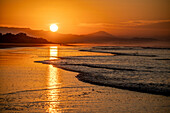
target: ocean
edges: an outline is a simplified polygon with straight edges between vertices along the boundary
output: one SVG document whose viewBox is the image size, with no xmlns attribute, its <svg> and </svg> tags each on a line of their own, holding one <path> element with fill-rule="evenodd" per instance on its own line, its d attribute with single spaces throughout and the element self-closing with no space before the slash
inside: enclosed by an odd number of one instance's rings
<svg viewBox="0 0 170 113">
<path fill-rule="evenodd" d="M 143 92 L 157 94 L 165 95 L 169 96 L 170 94 L 170 49 L 166 48 L 162 48 L 140 47 L 121 47 L 115 46 L 117 47 L 111 46 L 95 46 L 97 47 L 85 48 L 83 49 L 79 48 L 79 51 L 85 52 L 98 53 L 105 53 L 107 54 L 99 55 L 83 55 L 79 56 L 79 55 L 75 56 L 59 57 L 56 61 L 54 60 L 42 61 L 42 63 L 48 63 L 60 68 L 80 73 L 77 77 L 79 80 L 90 83 L 95 84 L 114 87 Z"/>
<path fill-rule="evenodd" d="M 67 46 L 51 45 L 50 44 L 39 47 L 21 47 L 0 49 L 0 112 L 51 112 L 49 113 L 57 112 L 110 112 L 110 113 L 117 112 L 123 113 L 126 112 L 146 112 L 150 113 L 161 112 L 168 112 L 170 109 L 169 94 L 170 90 L 169 86 L 170 64 L 170 48 L 139 47 L 119 46 L 107 46 L 85 45 L 71 45 Z"/>
</svg>

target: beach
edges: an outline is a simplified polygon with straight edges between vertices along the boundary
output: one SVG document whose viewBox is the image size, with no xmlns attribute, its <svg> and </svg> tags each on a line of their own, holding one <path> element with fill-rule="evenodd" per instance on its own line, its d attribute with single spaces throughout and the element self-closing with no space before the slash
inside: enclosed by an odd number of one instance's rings
<svg viewBox="0 0 170 113">
<path fill-rule="evenodd" d="M 166 92 L 168 90 L 166 86 L 167 81 L 161 78 L 159 85 L 165 83 L 164 91 L 167 95 L 165 95 L 158 93 L 154 93 L 143 91 L 133 91 L 129 88 L 131 84 L 126 79 L 123 83 L 128 83 L 124 89 L 120 87 L 115 88 L 113 84 L 113 86 L 106 85 L 101 82 L 101 84 L 93 83 L 77 76 L 78 75 L 83 74 L 79 72 L 87 72 L 87 70 L 94 75 L 96 74 L 96 70 L 102 73 L 108 72 L 113 73 L 109 69 L 109 64 L 102 65 L 106 67 L 101 69 L 101 66 L 88 63 L 93 61 L 96 62 L 103 61 L 103 58 L 113 57 L 114 55 L 120 53 L 117 50 L 116 53 L 110 54 L 110 51 L 101 51 L 92 49 L 91 50 L 92 46 L 66 46 L 52 45 L 51 44 L 38 47 L 20 47 L 12 48 L 0 49 L 0 112 L 47 112 L 51 113 L 72 112 L 78 112 L 80 113 L 85 112 L 89 113 L 93 112 L 106 113 L 137 113 L 168 113 L 170 110 L 170 99 Z M 138 51 L 135 55 L 143 55 L 139 57 L 141 58 L 146 57 L 151 59 L 150 54 L 143 54 Z M 157 84 L 157 79 L 152 78 L 151 82 Z M 168 73 L 164 65 L 160 73 L 163 71 Z M 117 73 L 122 72 L 119 67 L 115 67 L 120 69 L 115 72 Z M 129 56 L 133 54 L 127 52 L 125 58 L 127 58 L 127 53 Z M 141 80 L 140 79 L 140 83 L 144 84 L 146 82 Z M 144 70 L 141 67 L 135 70 Z M 127 72 L 128 67 L 124 67 Z M 158 60 L 158 63 L 162 61 L 163 60 Z M 123 57 L 118 57 L 119 60 Z M 122 49 L 123 53 L 126 51 Z M 126 63 L 124 59 L 121 60 Z M 85 66 L 84 60 L 87 64 Z M 95 72 L 93 69 L 95 65 Z M 98 61 L 95 59 L 100 59 Z M 109 77 L 111 75 L 106 75 Z M 131 70 L 129 73 L 131 74 Z M 160 88 L 158 85 L 158 89 Z"/>
</svg>

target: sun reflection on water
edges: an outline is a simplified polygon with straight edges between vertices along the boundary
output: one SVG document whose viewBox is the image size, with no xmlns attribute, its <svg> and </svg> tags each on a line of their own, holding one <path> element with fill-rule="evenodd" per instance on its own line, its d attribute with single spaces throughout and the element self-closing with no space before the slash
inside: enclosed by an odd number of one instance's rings
<svg viewBox="0 0 170 113">
<path fill-rule="evenodd" d="M 50 101 L 49 106 L 47 110 L 47 112 L 52 113 L 58 113 L 60 112 L 59 105 L 60 104 L 59 99 L 59 94 L 60 92 L 59 87 L 60 87 L 59 85 L 61 84 L 59 80 L 59 72 L 58 68 L 56 68 L 51 65 L 49 65 L 49 73 L 48 84 L 49 88 L 53 88 L 52 89 L 48 91 L 48 100 Z M 58 57 L 58 48 L 57 46 L 53 46 L 49 48 L 50 60 L 54 60 L 58 59 L 55 57 Z"/>
<path fill-rule="evenodd" d="M 54 60 L 57 59 L 58 55 L 58 46 L 51 46 L 50 49 L 50 60 Z"/>
</svg>

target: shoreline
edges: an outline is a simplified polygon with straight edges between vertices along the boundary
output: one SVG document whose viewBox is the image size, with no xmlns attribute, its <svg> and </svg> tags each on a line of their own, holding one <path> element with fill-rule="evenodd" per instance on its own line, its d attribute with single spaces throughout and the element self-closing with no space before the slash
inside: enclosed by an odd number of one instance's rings
<svg viewBox="0 0 170 113">
<path fill-rule="evenodd" d="M 57 46 L 55 45 L 59 46 L 62 44 L 54 43 L 0 43 L 0 49 L 5 49 L 19 47 L 39 47 L 52 45 L 50 46 Z"/>
</svg>

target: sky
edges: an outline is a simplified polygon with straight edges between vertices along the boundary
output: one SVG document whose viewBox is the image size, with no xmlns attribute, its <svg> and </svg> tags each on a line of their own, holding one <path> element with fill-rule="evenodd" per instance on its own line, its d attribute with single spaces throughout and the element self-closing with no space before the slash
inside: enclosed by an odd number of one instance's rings
<svg viewBox="0 0 170 113">
<path fill-rule="evenodd" d="M 169 24 L 170 26 L 170 0 L 0 0 L 0 26 L 14 27 L 29 28 L 36 30 L 44 30 L 48 31 L 51 24 L 57 24 L 59 28 L 57 32 L 67 34 L 86 34 L 98 31 L 106 31 L 113 34 L 118 35 L 134 35 L 132 36 L 139 35 L 169 35 L 170 29 Z"/>
</svg>

